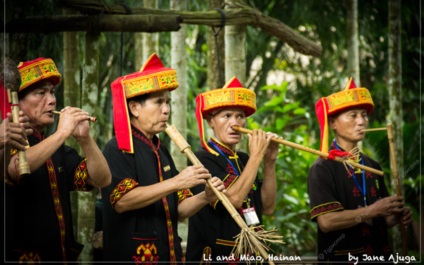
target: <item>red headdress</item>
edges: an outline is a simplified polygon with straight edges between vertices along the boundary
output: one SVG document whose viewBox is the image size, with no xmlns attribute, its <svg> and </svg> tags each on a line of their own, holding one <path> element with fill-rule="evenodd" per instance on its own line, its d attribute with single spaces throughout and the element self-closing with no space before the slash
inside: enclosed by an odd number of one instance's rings
<svg viewBox="0 0 424 265">
<path fill-rule="evenodd" d="M 373 111 L 374 105 L 370 92 L 365 88 L 357 88 L 351 77 L 349 81 L 344 90 L 319 99 L 316 103 L 315 108 L 316 115 L 320 125 L 320 150 L 325 153 L 328 153 L 328 117 L 335 114 L 354 107 L 364 107 L 369 115 Z"/>
<path fill-rule="evenodd" d="M 113 111 L 115 132 L 119 149 L 130 153 L 134 153 L 131 133 L 130 118 L 127 105 L 127 99 L 145 94 L 165 90 L 172 91 L 178 87 L 178 83 L 175 69 L 169 68 L 165 68 L 159 58 L 156 54 L 152 54 L 141 68 L 140 71 L 117 78 L 111 85 L 113 101 Z"/>
<path fill-rule="evenodd" d="M 211 153 L 216 154 L 214 150 L 210 149 L 206 143 L 205 139 L 203 122 L 203 118 L 208 114 L 215 110 L 222 108 L 229 108 L 234 107 L 241 108 L 245 111 L 246 117 L 252 115 L 256 110 L 256 96 L 255 92 L 244 87 L 235 76 L 226 83 L 222 89 L 216 89 L 204 92 L 200 94 L 196 97 L 196 117 L 202 145 Z"/>
</svg>

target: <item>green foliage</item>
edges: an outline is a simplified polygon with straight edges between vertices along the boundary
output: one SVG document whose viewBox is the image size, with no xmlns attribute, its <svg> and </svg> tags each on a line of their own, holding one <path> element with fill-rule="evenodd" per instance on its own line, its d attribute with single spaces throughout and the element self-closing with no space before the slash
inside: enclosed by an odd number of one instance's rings
<svg viewBox="0 0 424 265">
<path fill-rule="evenodd" d="M 279 234 L 284 237 L 285 245 L 272 245 L 272 250 L 276 253 L 282 253 L 286 255 L 311 255 L 315 248 L 316 234 L 316 225 L 309 220 L 309 199 L 307 191 L 307 183 L 309 167 L 317 157 L 309 153 L 285 146 L 280 146 L 280 151 L 277 158 L 276 172 L 277 180 L 277 201 L 275 214 L 271 217 L 265 217 L 264 222 L 267 229 L 277 228 Z M 271 95 L 268 100 L 261 104 L 258 109 L 253 118 L 249 118 L 249 128 L 261 128 L 266 131 L 274 132 L 281 136 L 286 140 L 306 146 L 310 146 L 310 138 L 307 124 L 309 123 L 309 115 L 304 108 L 300 107 L 298 102 L 287 99 L 288 83 L 284 82 L 279 86 L 274 85 L 262 87 L 260 91 Z"/>
</svg>

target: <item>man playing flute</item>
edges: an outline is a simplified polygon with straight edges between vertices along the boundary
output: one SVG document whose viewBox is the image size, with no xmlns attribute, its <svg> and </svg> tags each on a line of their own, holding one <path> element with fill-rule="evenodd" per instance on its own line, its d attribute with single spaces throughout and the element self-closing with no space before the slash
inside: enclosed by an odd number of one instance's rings
<svg viewBox="0 0 424 265">
<path fill-rule="evenodd" d="M 270 140 L 277 135 L 261 130 L 253 130 L 252 135 L 248 135 L 249 139 L 249 155 L 236 149 L 241 140 L 242 134 L 231 129 L 234 125 L 242 127 L 246 126 L 246 118 L 256 112 L 256 95 L 254 91 L 244 88 L 237 78 L 232 77 L 223 88 L 207 91 L 198 95 L 196 99 L 196 116 L 203 148 L 195 153 L 203 165 L 214 175 L 222 179 L 227 190 L 226 195 L 236 210 L 238 210 L 248 226 L 253 228 L 262 224 L 262 214 L 273 215 L 276 202 L 276 182 L 275 167 L 279 144 Z M 221 202 L 217 200 L 204 208 L 190 218 L 187 251 L 187 260 L 208 264 L 226 260 L 229 264 L 243 258 L 233 257 L 231 253 L 236 243 L 234 237 L 240 233 L 241 229 Z M 213 130 L 214 135 L 206 143 L 204 135 L 203 118 Z M 258 174 L 263 161 L 263 178 L 259 179 Z M 195 194 L 201 191 L 200 186 L 192 189 Z M 259 253 L 243 253 L 247 255 L 255 256 Z"/>
<path fill-rule="evenodd" d="M 18 66 L 22 81 L 18 92 L 19 102 L 19 107 L 29 119 L 33 134 L 28 137 L 29 147 L 26 152 L 31 174 L 21 177 L 17 167 L 18 161 L 17 154 L 12 157 L 7 169 L 5 204 L 6 230 L 6 261 L 28 263 L 34 263 L 76 261 L 83 246 L 75 241 L 71 216 L 70 191 L 89 191 L 96 187 L 104 187 L 111 182 L 111 174 L 105 159 L 89 132 L 88 113 L 78 108 L 66 107 L 61 112 L 56 131 L 48 137 L 43 130 L 54 123 L 54 111 L 56 107 L 55 87 L 60 83 L 62 77 L 51 58 L 38 58 L 34 60 L 21 63 Z M 75 138 L 86 157 L 81 157 L 75 149 L 64 145 L 65 140 L 71 137 Z"/>
<path fill-rule="evenodd" d="M 115 135 L 107 144 L 103 151 L 112 172 L 112 184 L 102 190 L 103 212 L 103 257 L 105 261 L 118 263 L 179 264 L 184 260 L 181 242 L 178 232 L 178 222 L 190 216 L 209 203 L 217 198 L 206 183 L 212 176 L 203 165 L 188 166 L 179 173 L 168 150 L 161 142 L 157 134 L 165 130 L 171 114 L 170 102 L 171 98 L 170 93 L 178 88 L 177 72 L 173 69 L 164 67 L 160 59 L 156 54 L 152 54 L 144 64 L 140 71 L 117 78 L 111 85 L 112 91 Z M 224 184 L 215 177 L 210 180 L 219 191 L 224 191 Z M 194 196 L 189 189 L 198 185 L 202 185 L 202 192 Z"/>
<path fill-rule="evenodd" d="M 347 262 L 361 259 L 365 256 L 382 257 L 386 262 L 392 253 L 388 238 L 388 228 L 398 224 L 397 215 L 403 215 L 401 225 L 409 225 L 412 220 L 412 214 L 408 207 L 404 207 L 404 197 L 394 195 L 389 196 L 383 177 L 360 169 L 356 169 L 330 159 L 317 158 L 310 169 L 308 183 L 308 191 L 310 198 L 311 220 L 317 223 L 318 229 L 318 261 Z M 362 130 L 368 126 L 368 115 L 374 110 L 374 104 L 370 92 L 365 88 L 357 88 L 351 79 L 344 90 L 319 99 L 316 105 L 316 114 L 321 128 L 321 151 L 327 154 L 328 148 L 329 127 L 334 131 L 335 137 L 330 146 L 330 156 L 343 156 L 363 165 L 381 170 L 381 166 L 375 161 L 357 150 L 358 142 L 364 139 L 365 134 Z"/>
</svg>

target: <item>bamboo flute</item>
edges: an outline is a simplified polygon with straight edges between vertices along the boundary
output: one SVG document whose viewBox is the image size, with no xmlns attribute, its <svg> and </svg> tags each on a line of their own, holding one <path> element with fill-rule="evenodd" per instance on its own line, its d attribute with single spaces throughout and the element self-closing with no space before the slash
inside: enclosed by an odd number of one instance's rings
<svg viewBox="0 0 424 265">
<path fill-rule="evenodd" d="M 390 153 L 390 157 L 392 168 L 392 173 L 396 191 L 397 196 L 402 196 L 398 171 L 396 162 L 395 149 L 395 145 L 393 137 L 392 124 L 388 123 L 386 128 L 389 142 Z M 403 215 L 401 213 L 398 217 L 400 230 L 402 239 L 402 247 L 403 255 L 406 256 L 407 254 L 407 242 L 405 226 L 403 225 L 402 220 Z"/>
<path fill-rule="evenodd" d="M 206 180 L 208 185 L 223 204 L 232 217 L 242 230 L 244 230 L 255 247 L 259 252 L 264 259 L 268 261 L 269 264 L 274 264 L 273 261 L 268 259 L 268 254 L 254 234 L 253 235 L 254 231 L 248 227 L 244 220 L 237 211 L 229 200 L 225 195 L 225 194 L 217 190 L 212 184 L 210 179 Z M 193 165 L 202 165 L 191 149 L 191 147 L 182 136 L 175 127 L 175 126 L 167 124 L 167 128 L 165 130 L 172 140 L 178 147 L 187 157 L 191 161 Z"/>
<path fill-rule="evenodd" d="M 11 103 L 12 119 L 14 123 L 19 123 L 19 105 L 18 92 L 21 82 L 21 77 L 18 68 L 12 60 L 8 58 L 4 58 L 4 67 L 2 73 L 3 83 L 6 89 L 8 94 L 9 102 Z M 19 160 L 18 164 L 18 168 L 20 176 L 31 174 L 29 165 L 27 160 L 26 151 L 18 150 L 18 157 Z M 26 135 L 24 130 L 23 136 L 26 138 Z"/>
<path fill-rule="evenodd" d="M 95 117 L 89 116 L 88 119 L 90 122 L 96 122 L 97 121 L 97 117 Z M 59 111 L 52 111 L 53 114 L 59 115 L 62 113 Z"/>
<path fill-rule="evenodd" d="M 272 138 L 272 141 L 288 146 L 304 151 L 326 158 L 329 156 L 328 153 L 326 153 L 310 148 L 306 147 L 302 145 L 298 144 L 285 140 L 281 138 Z M 353 167 L 362 169 L 369 172 L 383 176 L 383 171 L 372 168 L 340 157 L 335 157 L 334 160 L 342 163 L 346 163 Z M 253 130 L 251 130 L 237 126 L 232 126 L 233 130 L 247 134 L 251 134 Z"/>
<path fill-rule="evenodd" d="M 388 129 L 384 127 L 381 128 L 373 128 L 365 129 L 361 130 L 361 132 L 365 132 L 380 131 L 385 131 Z"/>
</svg>

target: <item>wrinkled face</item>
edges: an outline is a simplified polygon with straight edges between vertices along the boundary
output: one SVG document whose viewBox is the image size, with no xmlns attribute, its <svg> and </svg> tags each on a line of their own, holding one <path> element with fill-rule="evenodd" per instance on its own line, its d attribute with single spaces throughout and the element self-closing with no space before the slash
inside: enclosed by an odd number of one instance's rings
<svg viewBox="0 0 424 265">
<path fill-rule="evenodd" d="M 240 142 L 241 138 L 241 133 L 235 131 L 231 129 L 231 126 L 236 125 L 242 127 L 244 127 L 246 123 L 246 116 L 244 110 L 240 108 L 226 108 L 214 113 L 207 119 L 208 123 L 214 131 L 214 137 L 222 143 L 226 145 L 234 150 L 236 144 Z"/>
<path fill-rule="evenodd" d="M 150 139 L 152 139 L 154 135 L 165 130 L 170 114 L 170 92 L 167 90 L 155 92 L 150 94 L 148 98 L 142 103 L 134 101 L 129 101 L 129 107 L 132 114 L 134 116 L 130 121 L 138 128 Z"/>
<path fill-rule="evenodd" d="M 364 139 L 365 133 L 360 131 L 367 127 L 368 123 L 368 118 L 366 110 L 361 108 L 351 109 L 341 113 L 337 116 L 329 120 L 331 128 L 335 131 L 336 137 L 344 141 L 351 143 L 356 143 Z"/>
<path fill-rule="evenodd" d="M 31 127 L 38 131 L 40 131 L 45 127 L 54 123 L 54 115 L 52 112 L 56 107 L 55 88 L 50 80 L 43 80 L 38 82 L 27 88 L 25 88 L 29 91 L 25 91 L 25 96 L 19 100 L 19 106 L 22 111 L 28 116 Z"/>
</svg>

